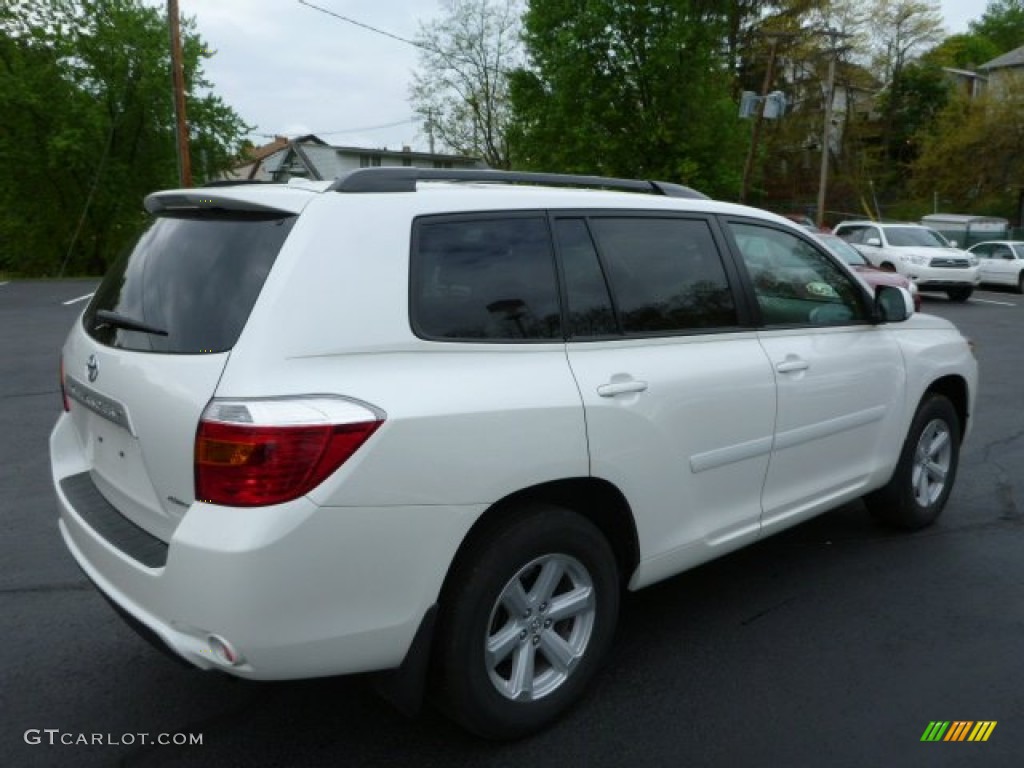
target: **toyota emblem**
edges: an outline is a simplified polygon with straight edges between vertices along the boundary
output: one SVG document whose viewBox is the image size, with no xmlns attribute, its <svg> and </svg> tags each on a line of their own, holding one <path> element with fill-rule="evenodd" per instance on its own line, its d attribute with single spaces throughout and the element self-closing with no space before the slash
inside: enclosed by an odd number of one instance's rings
<svg viewBox="0 0 1024 768">
<path fill-rule="evenodd" d="M 95 355 L 90 355 L 87 362 L 87 374 L 89 382 L 94 382 L 98 376 L 98 367 Z"/>
</svg>

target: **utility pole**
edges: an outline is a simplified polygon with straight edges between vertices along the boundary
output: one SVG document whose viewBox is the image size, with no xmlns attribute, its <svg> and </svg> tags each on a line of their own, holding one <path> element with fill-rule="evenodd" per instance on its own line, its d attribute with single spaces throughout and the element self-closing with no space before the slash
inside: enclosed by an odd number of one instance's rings
<svg viewBox="0 0 1024 768">
<path fill-rule="evenodd" d="M 778 43 L 780 39 L 788 39 L 794 37 L 793 33 L 780 33 L 768 33 L 767 38 L 770 47 L 768 63 L 752 130 L 751 140 L 744 166 L 741 188 L 739 198 L 740 203 L 746 203 L 763 121 L 767 95 L 772 84 Z"/>
<path fill-rule="evenodd" d="M 836 43 L 838 38 L 848 36 L 833 29 L 826 29 L 824 33 L 829 37 L 829 60 L 827 82 L 825 91 L 824 120 L 822 143 L 822 151 L 816 214 L 816 224 L 819 229 L 823 228 L 825 215 L 829 157 L 833 111 L 835 70 L 839 50 Z"/>
<path fill-rule="evenodd" d="M 167 11 L 170 34 L 173 91 L 176 125 L 176 140 L 180 186 L 184 188 L 193 187 L 189 147 L 189 137 L 186 112 L 183 60 L 180 35 L 180 20 L 177 0 L 167 0 Z"/>
</svg>

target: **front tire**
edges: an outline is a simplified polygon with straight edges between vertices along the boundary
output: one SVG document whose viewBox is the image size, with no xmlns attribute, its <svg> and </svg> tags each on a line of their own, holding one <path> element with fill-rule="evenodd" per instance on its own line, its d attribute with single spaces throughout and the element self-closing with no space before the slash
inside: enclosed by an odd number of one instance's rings
<svg viewBox="0 0 1024 768">
<path fill-rule="evenodd" d="M 967 301 L 973 293 L 973 288 L 954 288 L 946 291 L 948 297 L 950 301 L 962 303 Z"/>
<path fill-rule="evenodd" d="M 525 736 L 550 724 L 579 699 L 611 643 L 618 614 L 620 587 L 615 557 L 603 534 L 585 518 L 558 506 L 537 504 L 514 512 L 460 557 L 441 605 L 438 635 L 438 670 L 442 708 L 464 728 L 487 739 L 509 739 Z"/>
<path fill-rule="evenodd" d="M 1024 270 L 1022 270 L 1018 277 L 1017 286 L 1017 292 L 1020 294 L 1024 294 Z"/>
<path fill-rule="evenodd" d="M 918 530 L 934 523 L 944 507 L 954 484 L 958 465 L 961 433 L 961 425 L 956 411 L 949 399 L 939 394 L 930 394 L 923 400 L 916 413 L 905 441 L 897 467 L 889 483 L 881 489 L 865 497 L 865 503 L 873 517 L 884 525 L 908 531 Z"/>
</svg>

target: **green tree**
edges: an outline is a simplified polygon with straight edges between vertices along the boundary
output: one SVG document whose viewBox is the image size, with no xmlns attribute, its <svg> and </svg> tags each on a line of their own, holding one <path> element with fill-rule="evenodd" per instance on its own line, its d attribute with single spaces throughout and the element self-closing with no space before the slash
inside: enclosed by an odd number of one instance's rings
<svg viewBox="0 0 1024 768">
<path fill-rule="evenodd" d="M 965 69 L 973 69 L 979 65 L 999 56 L 1001 52 L 989 38 L 975 33 L 950 35 L 920 58 L 922 62 L 940 67 L 947 67 Z"/>
<path fill-rule="evenodd" d="M 959 94 L 953 97 L 930 129 L 920 135 L 921 151 L 912 167 L 913 179 L 912 188 L 919 200 L 930 207 L 933 195 L 937 195 L 953 209 L 964 212 L 1015 217 L 1015 208 L 1020 190 L 1020 181 L 1024 176 L 1024 132 L 1014 128 L 1024 124 L 1024 78 L 1009 78 L 998 98 L 987 94 L 974 100 Z"/>
<path fill-rule="evenodd" d="M 728 58 L 721 45 L 728 27 L 719 5 L 698 0 L 664 0 L 639 3 L 622 0 L 533 0 L 524 18 L 525 40 L 530 67 L 513 74 L 511 91 L 514 117 L 511 133 L 513 155 L 520 166 L 541 170 L 655 178 L 685 182 L 713 195 L 734 196 L 738 189 L 748 130 L 737 117 Z"/>
<path fill-rule="evenodd" d="M 879 102 L 882 111 L 887 117 L 889 126 L 885 136 L 888 161 L 895 164 L 892 171 L 898 171 L 897 176 L 902 177 L 905 169 L 916 158 L 918 150 L 917 135 L 931 125 L 937 115 L 945 106 L 950 94 L 950 85 L 941 67 L 913 60 L 904 66 L 899 80 L 882 93 Z"/>
<path fill-rule="evenodd" d="M 507 169 L 512 166 L 506 134 L 510 117 L 508 86 L 508 72 L 520 64 L 522 58 L 518 0 L 445 0 L 443 17 L 421 26 L 417 43 L 420 47 L 420 71 L 415 73 L 409 96 L 415 111 L 423 119 L 432 140 L 436 137 L 444 147 L 459 154 L 480 157 L 491 167 Z"/>
<path fill-rule="evenodd" d="M 906 165 L 913 157 L 912 145 L 908 144 L 908 132 L 901 124 L 901 119 L 922 111 L 922 104 L 914 104 L 916 94 L 923 88 L 926 92 L 932 88 L 927 71 L 906 72 L 908 65 L 927 48 L 939 42 L 942 37 L 942 20 L 936 0 L 876 0 L 872 7 L 870 24 L 873 32 L 873 63 L 878 77 L 885 85 L 885 91 L 880 100 L 884 151 L 879 175 L 883 189 L 900 187 L 904 184 Z M 917 83 L 912 82 L 912 75 L 917 75 Z"/>
<path fill-rule="evenodd" d="M 990 0 L 985 11 L 979 20 L 970 22 L 968 29 L 971 33 L 986 38 L 994 44 L 997 49 L 997 55 L 1008 52 L 1024 44 L 1024 0 Z"/>
<path fill-rule="evenodd" d="M 906 64 L 925 49 L 940 41 L 943 36 L 942 18 L 936 0 L 875 0 L 871 10 L 870 23 L 873 35 L 873 62 L 877 73 L 882 82 L 897 83 Z"/>
<path fill-rule="evenodd" d="M 54 0 L 44 4 L 13 0 L 0 7 L 0 161 L 17 171 L 0 175 L 0 269 L 23 274 L 100 273 L 135 234 L 142 219 L 141 197 L 155 189 L 177 185 L 167 26 L 161 14 L 137 0 Z M 201 70 L 204 47 L 189 19 L 183 26 L 189 121 L 198 181 L 209 178 L 228 166 L 247 127 L 239 117 L 211 92 Z"/>
</svg>

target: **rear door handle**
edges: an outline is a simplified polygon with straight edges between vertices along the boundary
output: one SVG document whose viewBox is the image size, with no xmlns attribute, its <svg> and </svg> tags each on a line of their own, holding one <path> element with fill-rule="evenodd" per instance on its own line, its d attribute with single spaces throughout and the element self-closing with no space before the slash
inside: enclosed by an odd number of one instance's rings
<svg viewBox="0 0 1024 768">
<path fill-rule="evenodd" d="M 799 358 L 791 357 L 776 365 L 776 370 L 781 373 L 787 373 L 807 370 L 809 367 L 809 363 L 805 360 Z"/>
<path fill-rule="evenodd" d="M 648 382 L 637 380 L 627 380 L 606 383 L 597 387 L 597 393 L 603 397 L 613 397 L 621 394 L 638 393 L 647 390 L 648 386 Z"/>
</svg>

